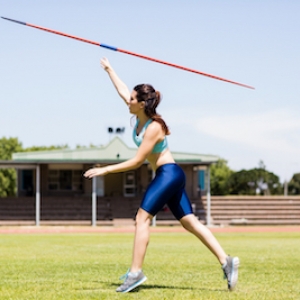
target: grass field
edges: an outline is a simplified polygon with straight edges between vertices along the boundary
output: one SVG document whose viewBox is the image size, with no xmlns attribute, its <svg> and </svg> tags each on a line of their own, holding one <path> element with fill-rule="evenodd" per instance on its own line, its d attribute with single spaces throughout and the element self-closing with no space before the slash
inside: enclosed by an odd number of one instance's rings
<svg viewBox="0 0 300 300">
<path fill-rule="evenodd" d="M 226 251 L 232 255 L 239 255 L 241 263 L 238 284 L 235 292 L 228 292 L 226 282 L 222 277 L 221 269 L 217 261 L 207 249 L 194 237 L 186 233 L 152 233 L 149 247 L 144 266 L 144 271 L 148 279 L 138 290 L 127 294 L 120 294 L 115 292 L 116 287 L 120 284 L 119 276 L 125 273 L 130 265 L 133 233 L 40 234 L 0 234 L 0 299 L 44 299 L 165 299 L 260 299 L 300 299 L 300 233 L 217 233 L 216 236 Z"/>
</svg>

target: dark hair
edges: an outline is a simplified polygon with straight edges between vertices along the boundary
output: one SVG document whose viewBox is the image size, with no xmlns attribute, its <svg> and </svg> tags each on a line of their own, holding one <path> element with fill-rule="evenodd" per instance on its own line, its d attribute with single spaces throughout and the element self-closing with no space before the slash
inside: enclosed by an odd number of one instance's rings
<svg viewBox="0 0 300 300">
<path fill-rule="evenodd" d="M 169 129 L 165 122 L 161 117 L 161 115 L 157 114 L 156 109 L 161 100 L 161 96 L 160 92 L 155 90 L 151 85 L 147 84 L 140 84 L 136 86 L 135 85 L 134 89 L 137 93 L 137 98 L 138 102 L 140 102 L 144 101 L 145 103 L 144 111 L 146 115 L 154 121 L 159 122 L 166 135 L 169 135 L 170 133 Z"/>
</svg>

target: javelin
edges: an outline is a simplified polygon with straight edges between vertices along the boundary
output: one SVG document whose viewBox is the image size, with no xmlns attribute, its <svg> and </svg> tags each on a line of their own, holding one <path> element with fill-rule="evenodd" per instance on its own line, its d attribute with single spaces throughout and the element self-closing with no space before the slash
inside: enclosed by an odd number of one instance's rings
<svg viewBox="0 0 300 300">
<path fill-rule="evenodd" d="M 60 35 L 77 40 L 88 43 L 98 46 L 103 47 L 110 50 L 120 52 L 141 58 L 155 62 L 163 64 L 183 70 L 190 72 L 192 72 L 198 74 L 215 79 L 219 80 L 238 85 L 244 87 L 252 89 L 254 89 L 254 87 L 223 78 L 213 75 L 192 69 L 164 61 L 147 56 L 139 54 L 129 51 L 125 50 L 105 44 L 89 40 L 71 35 L 50 29 L 31 24 L 11 19 L 4 17 L 0 17 L 6 20 L 10 21 L 23 25 L 46 31 L 51 33 Z"/>
</svg>

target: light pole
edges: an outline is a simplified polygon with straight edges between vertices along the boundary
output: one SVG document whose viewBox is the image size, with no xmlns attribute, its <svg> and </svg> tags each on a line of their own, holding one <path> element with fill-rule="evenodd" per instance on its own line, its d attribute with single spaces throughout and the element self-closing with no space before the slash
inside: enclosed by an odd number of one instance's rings
<svg viewBox="0 0 300 300">
<path fill-rule="evenodd" d="M 122 135 L 125 131 L 125 127 L 108 127 L 107 129 L 110 136 L 110 141 L 111 139 L 111 137 L 114 135 Z"/>
</svg>

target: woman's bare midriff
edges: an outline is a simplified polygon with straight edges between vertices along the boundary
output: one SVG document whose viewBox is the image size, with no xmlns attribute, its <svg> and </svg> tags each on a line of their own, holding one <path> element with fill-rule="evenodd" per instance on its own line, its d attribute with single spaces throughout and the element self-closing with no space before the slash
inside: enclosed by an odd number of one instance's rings
<svg viewBox="0 0 300 300">
<path fill-rule="evenodd" d="M 148 156 L 147 159 L 149 162 L 153 171 L 156 171 L 157 168 L 162 165 L 170 163 L 175 163 L 175 162 L 171 153 L 169 149 L 167 149 L 161 153 L 153 153 Z"/>
</svg>

